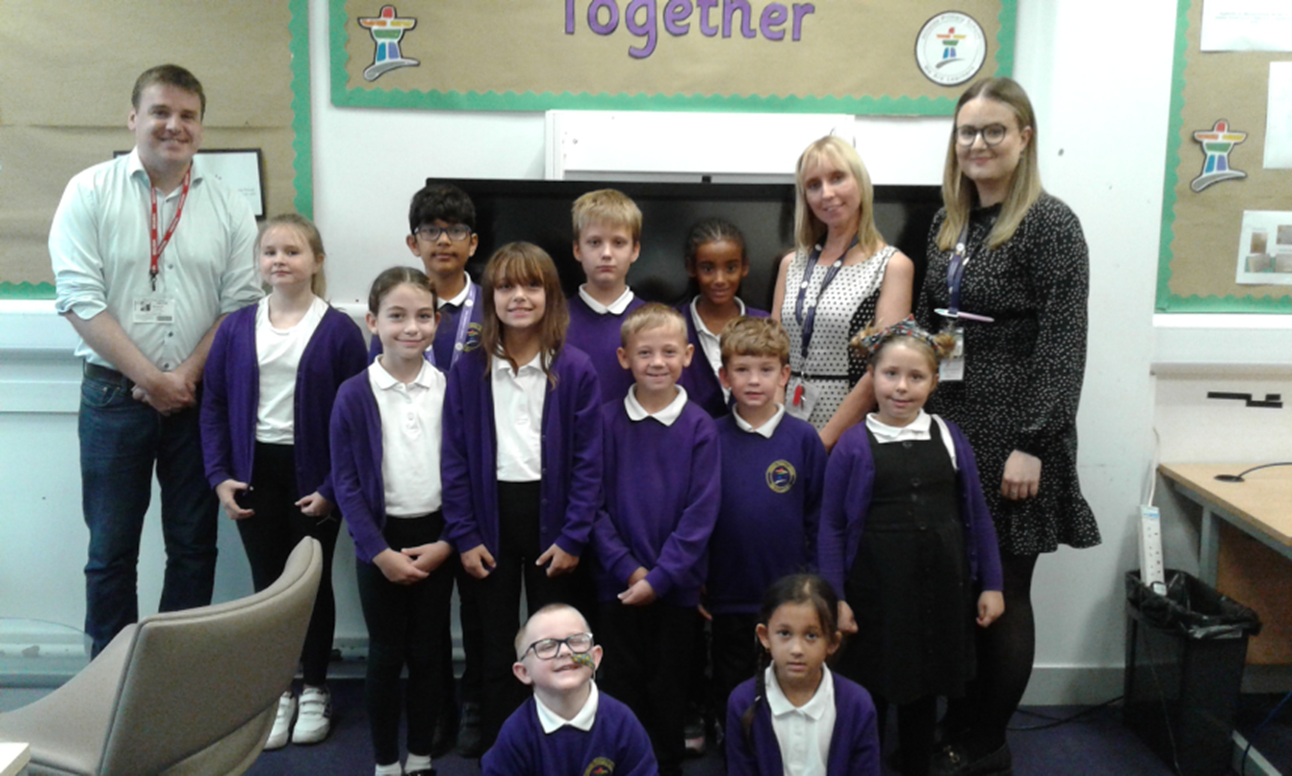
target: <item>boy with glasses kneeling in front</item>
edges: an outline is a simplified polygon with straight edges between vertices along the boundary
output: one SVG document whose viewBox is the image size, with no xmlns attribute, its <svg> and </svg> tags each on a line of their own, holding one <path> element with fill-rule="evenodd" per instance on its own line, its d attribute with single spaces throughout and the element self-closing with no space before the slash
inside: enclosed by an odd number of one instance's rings
<svg viewBox="0 0 1292 776">
<path fill-rule="evenodd" d="M 586 621 L 576 608 L 563 604 L 551 604 L 532 615 L 516 636 L 517 661 L 512 668 L 519 681 L 533 687 L 534 694 L 504 724 L 493 747 L 480 761 L 484 776 L 567 776 L 571 774 L 613 773 L 617 776 L 652 776 L 658 772 L 650 741 L 642 725 L 624 704 L 598 691 L 593 676 L 602 659 L 602 647 L 595 645 Z"/>
</svg>

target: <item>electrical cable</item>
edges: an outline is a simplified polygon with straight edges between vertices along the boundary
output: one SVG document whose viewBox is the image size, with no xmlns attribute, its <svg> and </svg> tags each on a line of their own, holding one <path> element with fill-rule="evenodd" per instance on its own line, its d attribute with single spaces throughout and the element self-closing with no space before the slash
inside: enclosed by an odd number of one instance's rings
<svg viewBox="0 0 1292 776">
<path fill-rule="evenodd" d="M 1029 732 L 1050 729 L 1075 721 L 1082 717 L 1103 709 L 1123 700 L 1124 696 L 1117 696 L 1108 700 L 1087 708 L 1067 717 L 1054 717 L 1041 713 L 1024 709 L 1019 709 L 1020 713 L 1026 714 L 1048 720 L 1050 722 L 1032 726 L 1010 726 L 1006 729 L 1012 732 Z"/>
<path fill-rule="evenodd" d="M 1292 697 L 1292 692 L 1289 692 L 1269 713 L 1253 730 L 1243 751 L 1242 764 L 1240 771 L 1240 776 L 1245 776 L 1247 764 L 1254 742 L 1257 736 L 1268 724 L 1272 722 L 1279 712 L 1288 702 Z"/>
</svg>

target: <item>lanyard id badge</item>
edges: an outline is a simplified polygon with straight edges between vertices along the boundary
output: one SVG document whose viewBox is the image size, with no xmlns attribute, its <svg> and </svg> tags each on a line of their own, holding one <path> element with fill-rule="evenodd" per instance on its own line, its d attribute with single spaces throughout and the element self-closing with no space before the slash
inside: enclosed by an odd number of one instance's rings
<svg viewBox="0 0 1292 776">
<path fill-rule="evenodd" d="M 941 362 L 938 367 L 940 381 L 947 381 L 956 382 L 964 380 L 965 366 L 964 328 L 954 323 L 949 323 L 944 331 L 954 337 L 955 342 L 952 354 Z"/>
<path fill-rule="evenodd" d="M 809 303 L 806 298 L 811 276 L 819 260 L 824 245 L 817 246 L 811 253 L 805 266 L 804 274 L 797 294 L 794 313 L 796 320 L 801 325 L 800 346 L 801 355 L 806 362 L 814 329 L 816 311 L 831 283 L 842 267 L 844 259 L 849 251 L 859 243 L 859 235 L 855 235 L 840 257 L 829 267 L 814 301 Z"/>
<path fill-rule="evenodd" d="M 151 209 L 149 221 L 150 241 L 150 262 L 149 275 L 151 290 L 155 292 L 157 287 L 157 278 L 160 270 L 159 259 L 169 243 L 181 218 L 186 199 L 190 189 L 192 170 L 191 163 L 182 180 L 182 188 L 175 212 L 171 221 L 164 234 L 159 240 L 159 226 L 158 209 L 156 189 L 150 183 L 149 188 Z"/>
<path fill-rule="evenodd" d="M 450 359 L 449 370 L 453 366 L 464 351 L 470 335 L 470 323 L 474 307 L 477 302 L 481 287 L 467 278 L 469 289 L 467 298 L 458 310 L 458 323 L 455 333 L 453 350 Z M 427 359 L 433 366 L 437 366 L 433 347 L 426 350 Z"/>
</svg>

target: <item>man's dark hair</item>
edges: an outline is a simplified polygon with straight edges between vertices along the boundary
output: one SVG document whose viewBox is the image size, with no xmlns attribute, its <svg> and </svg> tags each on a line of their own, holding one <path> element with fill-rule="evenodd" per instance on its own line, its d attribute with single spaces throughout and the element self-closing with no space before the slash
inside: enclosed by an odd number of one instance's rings
<svg viewBox="0 0 1292 776">
<path fill-rule="evenodd" d="M 450 184 L 433 184 L 425 187 L 414 195 L 411 202 L 409 212 L 410 233 L 414 233 L 421 226 L 439 219 L 449 224 L 460 223 L 466 225 L 474 232 L 476 227 L 476 213 L 473 203 L 467 194 L 457 187 Z"/>
<path fill-rule="evenodd" d="M 177 65 L 168 64 L 153 67 L 145 71 L 136 79 L 131 98 L 132 105 L 135 110 L 139 109 L 142 92 L 148 87 L 154 84 L 161 84 L 170 85 L 198 96 L 201 104 L 201 118 L 204 118 L 206 100 L 202 85 L 196 77 L 186 69 Z"/>
</svg>

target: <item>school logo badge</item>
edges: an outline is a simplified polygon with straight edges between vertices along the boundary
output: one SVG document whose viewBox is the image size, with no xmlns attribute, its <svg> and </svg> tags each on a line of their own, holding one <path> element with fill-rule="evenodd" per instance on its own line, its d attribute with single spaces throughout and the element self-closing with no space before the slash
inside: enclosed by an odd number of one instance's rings
<svg viewBox="0 0 1292 776">
<path fill-rule="evenodd" d="M 614 772 L 615 765 L 613 761 L 608 758 L 602 757 L 596 757 L 588 766 L 584 772 L 584 776 L 608 776 Z"/>
<path fill-rule="evenodd" d="M 1229 156 L 1235 145 L 1243 142 L 1247 138 L 1247 133 L 1235 131 L 1225 119 L 1217 120 L 1210 130 L 1198 130 L 1193 133 L 1194 140 L 1200 143 L 1205 154 L 1205 160 L 1202 172 L 1191 182 L 1190 187 L 1195 193 L 1200 192 L 1212 185 L 1221 181 L 1248 177 L 1246 173 L 1230 167 Z"/>
<path fill-rule="evenodd" d="M 465 341 L 463 344 L 463 351 L 468 352 L 479 348 L 482 332 L 482 324 L 477 322 L 471 322 L 468 326 Z"/>
<path fill-rule="evenodd" d="M 930 80 L 942 86 L 955 86 L 968 82 L 979 72 L 985 62 L 987 50 L 986 35 L 977 21 L 967 14 L 956 12 L 947 12 L 935 16 L 926 23 L 917 36 L 915 48 L 916 61 L 923 74 Z"/>
<path fill-rule="evenodd" d="M 418 19 L 411 17 L 399 17 L 394 6 L 386 5 L 381 8 L 378 17 L 358 17 L 358 24 L 368 30 L 373 40 L 375 48 L 373 63 L 364 70 L 363 77 L 369 81 L 374 81 L 388 71 L 404 67 L 415 67 L 421 64 L 418 60 L 402 56 L 400 42 L 406 32 L 414 28 Z"/>
<path fill-rule="evenodd" d="M 777 460 L 770 465 L 766 471 L 766 481 L 770 489 L 777 493 L 786 493 L 792 488 L 796 480 L 796 472 L 792 464 L 784 460 Z"/>
</svg>

